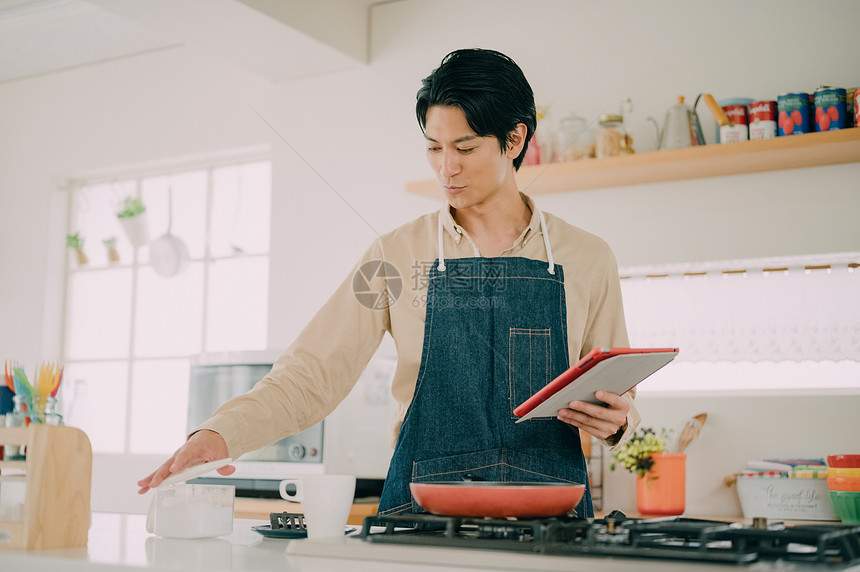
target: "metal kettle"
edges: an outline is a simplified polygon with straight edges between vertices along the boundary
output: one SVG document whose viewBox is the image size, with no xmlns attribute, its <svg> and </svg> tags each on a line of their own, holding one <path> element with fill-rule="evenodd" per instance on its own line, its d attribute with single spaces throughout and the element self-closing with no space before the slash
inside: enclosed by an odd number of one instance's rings
<svg viewBox="0 0 860 572">
<path fill-rule="evenodd" d="M 684 96 L 678 96 L 678 102 L 669 108 L 666 113 L 662 129 L 657 124 L 653 118 L 648 118 L 654 125 L 657 132 L 658 144 L 658 149 L 676 149 L 703 144 L 698 119 L 693 110 L 684 101 Z"/>
</svg>

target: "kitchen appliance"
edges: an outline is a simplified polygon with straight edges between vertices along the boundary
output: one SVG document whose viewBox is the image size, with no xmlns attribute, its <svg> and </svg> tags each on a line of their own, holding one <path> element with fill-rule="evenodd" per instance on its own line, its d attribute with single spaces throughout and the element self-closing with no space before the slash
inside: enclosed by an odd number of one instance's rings
<svg viewBox="0 0 860 572">
<path fill-rule="evenodd" d="M 269 446 L 245 454 L 234 461 L 236 471 L 228 476 L 213 474 L 190 481 L 199 484 L 213 484 L 234 485 L 239 496 L 262 496 L 278 498 L 278 485 L 282 479 L 300 474 L 324 472 L 324 421 L 297 434 L 284 438 Z M 245 393 L 268 374 L 280 352 L 270 351 L 255 352 L 232 352 L 205 354 L 194 357 L 191 361 L 189 391 L 188 432 L 192 431 L 211 416 L 220 405 L 232 398 Z"/>
<path fill-rule="evenodd" d="M 386 336 L 376 353 L 371 359 L 350 393 L 325 420 L 325 472 L 337 474 L 351 474 L 360 479 L 359 488 L 363 482 L 376 481 L 381 491 L 381 482 L 386 477 L 393 451 L 392 425 L 395 421 L 398 405 L 392 395 L 392 382 L 397 365 L 396 352 L 392 339 Z"/>
<path fill-rule="evenodd" d="M 394 342 L 386 337 L 348 395 L 324 421 L 296 435 L 287 437 L 270 446 L 244 455 L 233 463 L 238 470 L 228 477 L 214 474 L 194 481 L 235 485 L 239 496 L 261 496 L 279 499 L 278 486 L 281 479 L 312 473 L 352 474 L 359 478 L 359 487 L 363 492 L 380 490 L 392 455 L 391 428 L 397 406 L 391 394 L 391 385 L 397 363 Z M 231 398 L 245 393 L 268 373 L 281 353 L 280 349 L 262 351 L 213 353 L 196 356 L 191 362 L 188 428 L 190 432 L 208 418 L 222 404 Z"/>
<path fill-rule="evenodd" d="M 287 556 L 313 556 L 331 559 L 359 559 L 411 563 L 421 561 L 438 565 L 513 570 L 617 571 L 718 570 L 860 570 L 860 528 L 834 524 L 787 527 L 780 523 L 767 524 L 758 520 L 752 526 L 726 522 L 685 518 L 631 519 L 616 510 L 604 518 L 587 520 L 562 516 L 543 519 L 524 519 L 520 520 L 447 517 L 426 514 L 366 517 L 360 536 L 333 542 L 303 540 L 292 542 L 287 547 Z"/>
</svg>

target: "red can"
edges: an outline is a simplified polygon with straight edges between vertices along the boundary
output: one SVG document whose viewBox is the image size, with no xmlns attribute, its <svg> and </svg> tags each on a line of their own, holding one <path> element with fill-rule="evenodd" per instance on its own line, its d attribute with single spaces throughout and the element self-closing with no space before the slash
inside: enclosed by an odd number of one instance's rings
<svg viewBox="0 0 860 572">
<path fill-rule="evenodd" d="M 728 143 L 749 140 L 747 108 L 745 105 L 729 105 L 722 108 L 728 118 L 733 124 L 720 127 L 720 143 Z"/>
<path fill-rule="evenodd" d="M 749 108 L 749 140 L 767 139 L 772 138 L 777 136 L 777 102 L 773 101 L 759 101 L 751 104 Z"/>
<path fill-rule="evenodd" d="M 728 117 L 733 123 L 737 124 L 748 125 L 747 108 L 745 105 L 729 105 L 722 108 Z"/>
</svg>

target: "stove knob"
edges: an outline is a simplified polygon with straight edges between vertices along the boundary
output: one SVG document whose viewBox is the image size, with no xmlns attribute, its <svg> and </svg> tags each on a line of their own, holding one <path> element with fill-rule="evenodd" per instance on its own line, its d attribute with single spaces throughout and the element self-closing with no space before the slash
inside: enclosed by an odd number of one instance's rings
<svg viewBox="0 0 860 572">
<path fill-rule="evenodd" d="M 304 446 L 300 444 L 292 444 L 288 450 L 288 454 L 289 458 L 299 460 L 304 458 L 306 451 Z"/>
</svg>

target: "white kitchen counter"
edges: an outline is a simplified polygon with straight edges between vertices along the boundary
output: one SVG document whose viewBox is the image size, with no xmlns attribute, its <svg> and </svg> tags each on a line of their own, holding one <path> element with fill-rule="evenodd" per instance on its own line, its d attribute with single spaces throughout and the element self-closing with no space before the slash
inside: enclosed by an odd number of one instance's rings
<svg viewBox="0 0 860 572">
<path fill-rule="evenodd" d="M 140 568 L 159 570 L 286 570 L 285 542 L 268 542 L 250 528 L 267 522 L 236 519 L 232 534 L 226 537 L 191 540 L 165 539 L 147 533 L 145 529 L 146 515 L 93 513 L 87 547 L 36 551 L 0 551 L 0 570 L 59 572 L 85 570 L 126 570 Z"/>
<path fill-rule="evenodd" d="M 160 538 L 145 532 L 145 515 L 93 513 L 87 548 L 32 551 L 0 551 L 0 572 L 124 572 L 141 569 L 171 571 L 267 571 L 342 572 L 346 570 L 358 572 L 440 571 L 438 567 L 419 564 L 427 559 L 420 549 L 415 552 L 415 565 L 399 563 L 387 563 L 370 560 L 359 561 L 287 555 L 286 548 L 290 542 L 306 542 L 264 538 L 250 528 L 269 521 L 235 519 L 233 533 L 224 537 L 192 540 Z M 459 567 L 448 567 L 447 570 L 467 570 Z"/>
<path fill-rule="evenodd" d="M 490 551 L 469 549 L 369 544 L 357 538 L 358 530 L 342 539 L 328 539 L 320 541 L 265 539 L 250 527 L 269 523 L 262 520 L 235 519 L 233 533 L 225 537 L 191 540 L 157 538 L 145 531 L 145 515 L 93 513 L 87 548 L 34 551 L 0 551 L 0 572 L 127 572 L 135 570 L 184 571 L 225 571 L 344 572 L 473 572 L 477 570 L 512 571 L 619 572 L 633 570 L 640 572 L 723 572 L 748 568 L 674 561 L 539 555 L 526 552 Z M 757 563 L 753 568 L 760 571 L 780 569 Z"/>
</svg>

